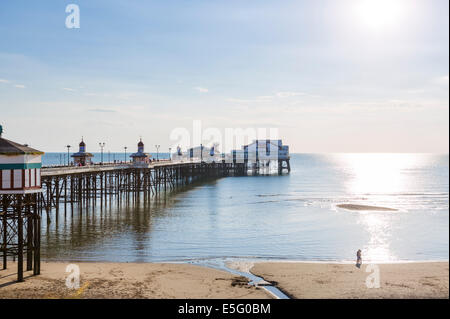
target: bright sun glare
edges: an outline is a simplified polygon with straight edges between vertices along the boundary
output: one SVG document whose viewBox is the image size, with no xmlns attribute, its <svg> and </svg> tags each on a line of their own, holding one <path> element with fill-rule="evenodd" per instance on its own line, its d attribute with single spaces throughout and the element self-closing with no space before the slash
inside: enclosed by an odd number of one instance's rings
<svg viewBox="0 0 450 319">
<path fill-rule="evenodd" d="M 357 17 L 361 20 L 363 24 L 367 25 L 371 29 L 377 30 L 394 27 L 398 24 L 404 10 L 406 9 L 403 0 L 358 0 L 356 7 L 356 13 Z"/>
</svg>

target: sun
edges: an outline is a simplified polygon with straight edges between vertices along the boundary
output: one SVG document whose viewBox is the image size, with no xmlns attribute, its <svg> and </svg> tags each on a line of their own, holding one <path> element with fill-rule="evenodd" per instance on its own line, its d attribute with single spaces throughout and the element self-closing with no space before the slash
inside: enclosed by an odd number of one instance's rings
<svg viewBox="0 0 450 319">
<path fill-rule="evenodd" d="M 405 8 L 403 0 L 358 0 L 356 4 L 356 14 L 358 18 L 363 24 L 372 29 L 377 30 L 385 29 L 394 27 L 399 24 L 403 12 Z"/>
</svg>

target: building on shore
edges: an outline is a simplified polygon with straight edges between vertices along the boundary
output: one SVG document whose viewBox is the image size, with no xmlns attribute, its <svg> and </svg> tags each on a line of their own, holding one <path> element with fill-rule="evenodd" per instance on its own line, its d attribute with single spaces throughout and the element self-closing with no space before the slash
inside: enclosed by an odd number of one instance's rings
<svg viewBox="0 0 450 319">
<path fill-rule="evenodd" d="M 141 163 L 146 164 L 150 162 L 151 155 L 148 155 L 150 154 L 144 152 L 144 144 L 142 141 L 142 139 L 140 139 L 140 140 L 137 146 L 138 146 L 138 150 L 137 152 L 130 155 L 131 159 L 132 157 L 132 162 L 135 163 L 139 164 Z"/>
<path fill-rule="evenodd" d="M 86 145 L 82 137 L 82 141 L 79 144 L 79 152 L 72 154 L 71 156 L 74 160 L 74 165 L 77 166 L 82 166 L 91 165 L 92 163 L 92 157 L 94 157 L 93 153 L 86 152 Z"/>
</svg>

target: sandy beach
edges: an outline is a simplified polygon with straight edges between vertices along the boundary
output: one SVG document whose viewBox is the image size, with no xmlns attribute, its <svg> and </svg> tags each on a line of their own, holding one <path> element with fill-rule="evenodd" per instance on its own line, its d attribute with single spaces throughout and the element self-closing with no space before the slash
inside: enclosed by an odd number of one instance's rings
<svg viewBox="0 0 450 319">
<path fill-rule="evenodd" d="M 69 263 L 54 262 L 44 263 L 42 265 L 42 275 L 32 277 L 30 272 L 25 273 L 25 282 L 16 283 L 15 264 L 11 263 L 7 270 L 0 270 L 0 298 L 175 298 L 198 298 L 202 299 L 221 298 L 229 299 L 254 298 L 273 298 L 266 290 L 247 285 L 248 279 L 222 271 L 189 264 L 151 263 L 76 263 L 81 269 L 80 287 L 76 289 L 66 288 L 66 268 Z M 367 265 L 363 265 L 360 269 L 350 264 L 287 262 L 265 262 L 257 263 L 246 262 L 236 264 L 231 268 L 238 268 L 242 271 L 249 271 L 274 284 L 292 298 L 439 298 L 449 298 L 449 269 L 448 262 L 379 264 L 380 288 L 366 288 L 366 278 L 373 272 L 366 272 Z"/>
<path fill-rule="evenodd" d="M 441 262 L 408 263 L 386 264 L 379 264 L 380 287 L 368 289 L 366 285 L 366 278 L 375 272 L 369 268 L 370 272 L 366 272 L 368 265 L 363 265 L 359 268 L 352 264 L 312 263 L 288 262 L 264 262 L 255 264 L 251 269 L 252 273 L 270 282 L 275 282 L 277 287 L 293 298 L 346 298 L 449 298 L 449 262 Z"/>
<path fill-rule="evenodd" d="M 7 270 L 0 270 L 0 298 L 153 298 L 177 298 L 190 299 L 194 298 L 207 299 L 218 298 L 222 299 L 261 298 L 272 298 L 269 294 L 262 289 L 249 286 L 246 278 L 233 275 L 227 272 L 186 264 L 127 263 L 76 263 L 80 268 L 81 279 L 79 289 L 70 289 L 66 287 L 66 279 L 69 274 L 65 272 L 69 263 L 45 262 L 41 264 L 41 275 L 33 277 L 31 272 L 24 273 L 25 281 L 20 283 L 16 283 L 16 264 L 10 263 Z"/>
</svg>

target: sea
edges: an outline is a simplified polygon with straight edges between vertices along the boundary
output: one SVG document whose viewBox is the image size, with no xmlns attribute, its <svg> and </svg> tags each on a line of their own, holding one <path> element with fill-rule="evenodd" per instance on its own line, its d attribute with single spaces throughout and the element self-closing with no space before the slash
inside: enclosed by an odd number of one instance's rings
<svg viewBox="0 0 450 319">
<path fill-rule="evenodd" d="M 330 262 L 346 262 L 354 260 L 358 249 L 362 250 L 363 260 L 376 262 L 435 261 L 449 261 L 449 154 L 359 154 L 291 154 L 291 173 L 283 175 L 228 177 L 187 186 L 144 203 L 124 205 L 112 200 L 111 205 L 79 208 L 76 204 L 65 212 L 61 207 L 58 217 L 53 213 L 49 224 L 42 218 L 42 259 L 49 261 L 161 262 L 183 262 L 225 258 Z M 392 211 L 356 211 L 339 208 L 339 204 L 370 205 L 396 209 Z M 44 165 L 59 165 L 67 161 L 66 153 L 46 153 L 43 159 Z M 124 153 L 103 153 L 103 161 L 119 161 L 126 158 Z M 94 159 L 100 162 L 101 154 L 96 153 Z M 167 158 L 169 154 L 158 154 L 159 158 Z"/>
</svg>

